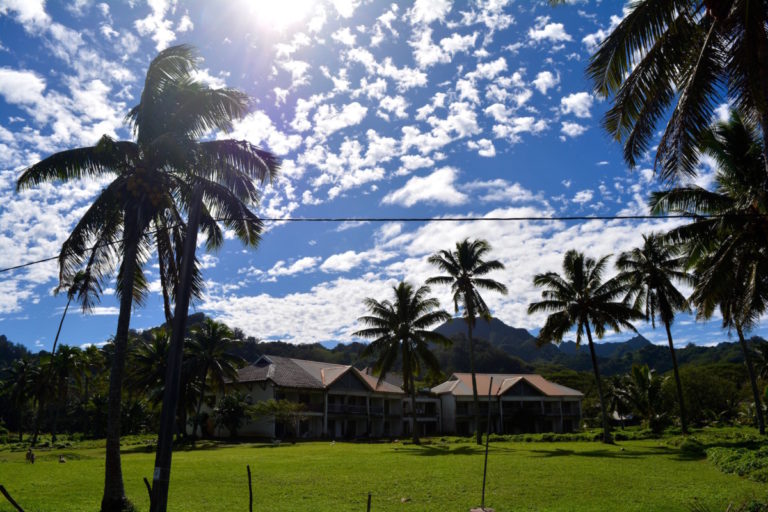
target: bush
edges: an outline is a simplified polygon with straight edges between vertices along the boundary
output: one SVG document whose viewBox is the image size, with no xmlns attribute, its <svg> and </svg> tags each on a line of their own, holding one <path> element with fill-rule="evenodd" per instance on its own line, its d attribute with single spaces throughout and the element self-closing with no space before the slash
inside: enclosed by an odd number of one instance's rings
<svg viewBox="0 0 768 512">
<path fill-rule="evenodd" d="M 764 482 L 768 481 L 768 446 L 763 446 L 758 449 L 714 447 L 707 450 L 706 453 L 709 460 L 719 469 L 724 473 L 737 474 L 759 482 Z"/>
</svg>

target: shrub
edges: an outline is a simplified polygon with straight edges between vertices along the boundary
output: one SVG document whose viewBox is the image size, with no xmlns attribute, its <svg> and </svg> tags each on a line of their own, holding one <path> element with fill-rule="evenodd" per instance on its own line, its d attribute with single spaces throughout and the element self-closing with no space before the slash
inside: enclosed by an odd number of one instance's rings
<svg viewBox="0 0 768 512">
<path fill-rule="evenodd" d="M 758 449 L 714 447 L 707 450 L 706 453 L 709 460 L 719 469 L 724 473 L 735 474 L 746 477 L 750 479 L 763 482 L 768 480 L 768 446 L 763 446 Z"/>
<path fill-rule="evenodd" d="M 682 453 L 688 456 L 695 457 L 706 457 L 706 450 L 703 444 L 691 436 L 683 440 L 679 448 Z"/>
</svg>

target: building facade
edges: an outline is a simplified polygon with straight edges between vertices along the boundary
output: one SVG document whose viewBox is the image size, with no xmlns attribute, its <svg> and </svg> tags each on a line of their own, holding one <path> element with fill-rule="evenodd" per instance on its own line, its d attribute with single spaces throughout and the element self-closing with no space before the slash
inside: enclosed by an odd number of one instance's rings
<svg viewBox="0 0 768 512">
<path fill-rule="evenodd" d="M 480 428 L 485 432 L 490 408 L 491 432 L 507 434 L 553 432 L 559 433 L 576 431 L 580 426 L 582 393 L 576 390 L 553 383 L 536 374 L 476 374 L 480 411 Z M 454 373 L 447 381 L 433 388 L 432 392 L 440 399 L 442 414 L 441 431 L 446 434 L 469 435 L 476 431 L 471 375 L 467 373 Z"/>
<path fill-rule="evenodd" d="M 238 379 L 228 385 L 229 389 L 240 391 L 250 404 L 270 400 L 285 400 L 304 405 L 300 421 L 295 425 L 285 425 L 271 417 L 255 417 L 239 430 L 241 435 L 274 438 L 293 435 L 303 438 L 320 438 L 341 439 L 397 437 L 410 435 L 415 427 L 421 435 L 470 435 L 476 430 L 471 379 L 471 373 L 455 373 L 445 382 L 429 390 L 421 390 L 416 397 L 416 424 L 414 428 L 411 412 L 411 398 L 398 386 L 351 366 L 266 355 L 238 371 Z M 536 374 L 477 374 L 481 422 L 479 426 L 485 432 L 490 407 L 492 433 L 570 432 L 579 428 L 583 393 L 555 384 Z M 226 432 L 215 432 L 222 437 Z"/>
<path fill-rule="evenodd" d="M 403 430 L 403 414 L 402 404 L 405 394 L 399 387 L 362 372 L 351 366 L 264 355 L 250 365 L 238 370 L 238 380 L 230 384 L 230 388 L 242 392 L 250 404 L 271 399 L 292 401 L 304 405 L 303 419 L 299 423 L 295 434 L 303 438 L 328 438 L 349 439 L 361 437 L 383 437 L 400 436 Z M 240 431 L 241 435 L 276 438 L 280 438 L 294 427 L 282 424 L 269 417 L 252 419 Z"/>
</svg>

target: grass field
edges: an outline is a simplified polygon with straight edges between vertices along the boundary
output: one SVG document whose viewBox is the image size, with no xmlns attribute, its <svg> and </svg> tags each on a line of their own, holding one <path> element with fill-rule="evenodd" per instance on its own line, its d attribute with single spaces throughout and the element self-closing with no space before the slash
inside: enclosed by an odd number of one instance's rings
<svg viewBox="0 0 768 512">
<path fill-rule="evenodd" d="M 175 511 L 248 511 L 246 464 L 250 464 L 254 482 L 254 511 L 337 511 L 364 510 L 368 492 L 373 492 L 372 511 L 466 511 L 479 504 L 484 450 L 469 443 L 434 444 L 420 447 L 398 443 L 356 444 L 318 442 L 274 447 L 258 444 L 220 445 L 174 453 L 169 509 Z M 593 442 L 492 443 L 489 458 L 486 503 L 498 512 L 552 510 L 688 511 L 700 504 L 705 510 L 724 511 L 729 503 L 741 504 L 753 500 L 768 501 L 768 486 L 733 475 L 723 474 L 703 458 L 689 457 L 663 440 L 623 441 L 612 447 Z M 40 451 L 35 465 L 26 464 L 23 451 L 0 450 L 0 482 L 27 511 L 98 511 L 103 475 L 103 448 L 86 448 Z M 154 456 L 139 447 L 124 452 L 123 468 L 127 494 L 140 510 L 148 510 L 148 497 L 141 477 L 151 478 Z M 0 511 L 13 511 L 7 502 L 1 501 Z M 66 465 L 57 462 L 60 453 L 68 459 Z"/>
</svg>

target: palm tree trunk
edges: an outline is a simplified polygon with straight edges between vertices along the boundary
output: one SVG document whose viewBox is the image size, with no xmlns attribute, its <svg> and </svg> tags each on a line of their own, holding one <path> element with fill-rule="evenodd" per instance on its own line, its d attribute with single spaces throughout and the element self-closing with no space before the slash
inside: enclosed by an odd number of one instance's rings
<svg viewBox="0 0 768 512">
<path fill-rule="evenodd" d="M 476 443 L 482 446 L 482 436 L 480 422 L 479 400 L 477 387 L 475 366 L 474 349 L 474 345 L 472 337 L 472 319 L 467 318 L 468 330 L 468 336 L 470 360 L 470 367 L 473 396 L 473 403 L 475 422 Z"/>
<path fill-rule="evenodd" d="M 187 237 L 184 241 L 179 287 L 176 300 L 171 339 L 168 351 L 168 361 L 163 400 L 152 490 L 150 512 L 166 512 L 172 457 L 172 445 L 176 411 L 178 406 L 184 338 L 192 287 L 191 282 L 193 274 L 197 237 L 202 207 L 202 194 L 200 190 L 195 190 L 192 195 L 188 217 Z"/>
<path fill-rule="evenodd" d="M 123 483 L 120 453 L 122 386 L 127 355 L 127 346 L 132 305 L 134 281 L 137 259 L 139 236 L 133 231 L 138 223 L 138 212 L 134 210 L 126 213 L 125 223 L 126 227 L 124 257 L 122 265 L 123 283 L 117 329 L 114 341 L 114 351 L 109 381 L 108 402 L 108 414 L 106 432 L 106 450 L 104 491 L 101 506 L 101 512 L 118 512 L 128 509 L 132 506 L 126 497 Z"/>
<path fill-rule="evenodd" d="M 737 327 L 737 332 L 739 339 L 740 346 L 743 352 L 753 394 L 759 431 L 761 435 L 765 435 L 765 425 L 761 401 L 756 378 L 748 348 L 741 327 Z"/>
<path fill-rule="evenodd" d="M 413 429 L 412 427 L 413 443 L 416 444 L 420 444 L 418 432 L 417 418 L 416 405 L 416 393 L 414 380 L 412 372 L 408 372 L 410 373 L 409 377 L 411 394 L 412 423 Z"/>
<path fill-rule="evenodd" d="M 37 406 L 37 410 L 33 422 L 33 433 L 31 442 L 31 446 L 36 446 L 38 438 L 40 424 L 43 412 L 44 406 L 44 400 L 38 400 Z"/>
<path fill-rule="evenodd" d="M 689 434 L 687 420 L 687 415 L 685 410 L 683 390 L 679 373 L 679 370 L 672 338 L 670 326 L 668 321 L 664 321 L 665 325 L 673 367 L 680 410 L 681 430 L 684 435 Z"/>
<path fill-rule="evenodd" d="M 72 296 L 68 294 L 68 300 L 61 318 L 54 341 L 51 354 L 51 368 L 50 373 L 52 376 L 54 369 L 53 371 L 57 345 L 66 315 L 72 299 Z M 52 442 L 56 442 L 56 428 L 60 404 L 56 404 L 54 411 L 54 417 L 52 425 Z"/>
<path fill-rule="evenodd" d="M 204 399 L 205 389 L 205 383 L 208 369 L 208 365 L 206 363 L 205 369 L 202 375 L 202 380 L 200 396 L 198 403 L 194 420 L 194 426 L 192 436 L 193 444 L 195 439 L 198 426 L 200 426 L 201 434 L 202 439 L 202 427 L 199 420 L 200 416 L 201 407 L 203 403 Z"/>
<path fill-rule="evenodd" d="M 596 355 L 592 338 L 589 322 L 585 322 L 586 329 L 593 368 L 600 402 L 603 430 L 603 443 L 612 444 L 612 440 L 609 428 L 608 418 L 606 405 L 603 393 Z"/>
</svg>

